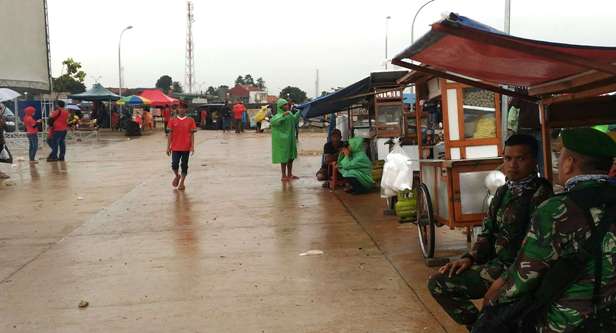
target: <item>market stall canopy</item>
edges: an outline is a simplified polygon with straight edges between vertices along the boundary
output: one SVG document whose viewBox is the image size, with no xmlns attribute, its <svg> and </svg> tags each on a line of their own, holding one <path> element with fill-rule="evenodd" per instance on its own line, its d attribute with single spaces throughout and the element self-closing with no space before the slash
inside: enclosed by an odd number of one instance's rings
<svg viewBox="0 0 616 333">
<path fill-rule="evenodd" d="M 129 96 L 123 97 L 119 100 L 117 102 L 118 105 L 127 105 L 131 106 L 146 105 L 150 105 L 151 103 L 149 99 L 139 96 L 135 95 L 131 95 Z"/>
<path fill-rule="evenodd" d="M 616 47 L 583 46 L 540 41 L 511 36 L 491 27 L 452 12 L 447 18 L 433 24 L 431 30 L 420 39 L 395 57 L 392 62 L 396 65 L 505 94 L 514 96 L 519 94 L 509 89 L 504 89 L 499 85 L 507 85 L 528 88 L 528 93 L 523 95 L 537 98 L 567 93 L 595 95 L 616 90 Z M 404 60 L 411 60 L 422 64 L 419 64 Z"/>
<path fill-rule="evenodd" d="M 175 105 L 179 104 L 179 100 L 172 98 L 168 96 L 158 89 L 148 89 L 143 91 L 138 95 L 151 101 L 151 106 L 156 106 Z"/>
<path fill-rule="evenodd" d="M 101 85 L 97 83 L 95 83 L 92 88 L 82 93 L 71 95 L 69 95 L 69 98 L 78 100 L 87 101 L 115 101 L 120 99 L 121 97 L 113 93 L 105 88 Z"/>
<path fill-rule="evenodd" d="M 384 72 L 374 72 L 369 76 L 361 80 L 331 94 L 317 98 L 309 102 L 304 103 L 295 107 L 302 111 L 303 118 L 311 118 L 342 111 L 374 94 L 376 89 L 383 88 L 385 89 L 398 86 L 396 81 L 405 75 L 409 71 L 386 71 Z"/>
</svg>

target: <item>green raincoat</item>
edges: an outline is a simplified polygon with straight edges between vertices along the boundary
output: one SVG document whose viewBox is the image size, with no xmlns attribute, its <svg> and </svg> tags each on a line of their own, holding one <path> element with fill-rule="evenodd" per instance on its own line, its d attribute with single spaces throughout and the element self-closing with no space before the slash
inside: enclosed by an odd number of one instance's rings
<svg viewBox="0 0 616 333">
<path fill-rule="evenodd" d="M 276 105 L 277 113 L 271 118 L 272 138 L 272 164 L 283 164 L 296 159 L 297 157 L 297 150 L 296 127 L 299 122 L 301 112 L 291 113 L 284 115 L 285 110 L 281 107 L 288 103 L 286 99 L 278 99 Z"/>
<path fill-rule="evenodd" d="M 352 177 L 358 180 L 361 185 L 367 189 L 371 189 L 375 184 L 372 178 L 372 163 L 364 151 L 363 142 L 364 139 L 360 137 L 354 137 L 349 140 L 349 148 L 351 152 L 348 157 L 341 153 L 338 160 L 338 169 L 344 178 Z"/>
</svg>

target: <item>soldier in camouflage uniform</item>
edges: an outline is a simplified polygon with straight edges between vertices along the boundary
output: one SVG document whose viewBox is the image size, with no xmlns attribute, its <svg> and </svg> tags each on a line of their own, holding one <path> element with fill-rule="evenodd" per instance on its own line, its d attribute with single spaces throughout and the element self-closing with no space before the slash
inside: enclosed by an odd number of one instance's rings
<svg viewBox="0 0 616 333">
<path fill-rule="evenodd" d="M 481 299 L 494 281 L 513 263 L 527 230 L 531 215 L 536 207 L 553 194 L 551 184 L 546 180 L 537 176 L 536 162 L 538 143 L 533 137 L 526 135 L 513 135 L 505 143 L 503 170 L 507 177 L 507 183 L 498 189 L 489 207 L 488 214 L 483 222 L 482 231 L 470 252 L 464 255 L 459 259 L 440 268 L 438 273 L 429 278 L 428 287 L 433 296 L 456 322 L 470 327 L 478 317 L 478 310 L 470 300 Z"/>
<path fill-rule="evenodd" d="M 587 241 L 599 228 L 599 222 L 608 217 L 613 218 L 616 193 L 616 181 L 607 176 L 616 153 L 616 143 L 603 133 L 589 128 L 565 130 L 561 135 L 563 144 L 559 164 L 559 180 L 565 187 L 565 192 L 551 198 L 538 207 L 532 218 L 530 230 L 523 243 L 519 256 L 508 272 L 494 286 L 503 286 L 489 292 L 487 297 L 491 306 L 510 304 L 534 293 L 543 282 L 542 287 L 553 285 L 564 278 L 558 274 L 548 282 L 541 279 L 552 269 L 557 269 L 557 261 L 580 255 L 580 251 L 588 247 Z M 616 238 L 616 223 L 605 224 L 604 234 L 597 239 L 598 255 L 585 257 L 578 268 L 567 265 L 565 271 L 578 270 L 578 274 L 569 281 L 563 282 L 564 286 L 555 298 L 545 301 L 545 307 L 535 317 L 534 330 L 538 332 L 614 332 L 615 328 L 598 327 L 597 313 L 613 325 L 616 320 Z M 541 299 L 540 294 L 536 294 L 532 301 L 537 304 Z M 598 257 L 602 262 L 599 271 L 595 271 Z M 588 209 L 583 208 L 582 201 L 587 202 Z M 602 278 L 595 280 L 596 272 Z M 609 208 L 611 214 L 605 214 Z"/>
</svg>

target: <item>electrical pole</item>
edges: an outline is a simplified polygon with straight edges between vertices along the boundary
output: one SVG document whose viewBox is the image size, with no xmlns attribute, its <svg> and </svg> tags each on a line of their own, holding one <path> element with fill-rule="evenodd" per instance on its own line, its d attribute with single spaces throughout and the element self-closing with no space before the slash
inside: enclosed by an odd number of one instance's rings
<svg viewBox="0 0 616 333">
<path fill-rule="evenodd" d="M 193 87 L 196 79 L 195 76 L 193 44 L 192 31 L 192 23 L 195 21 L 193 12 L 194 8 L 192 1 L 187 1 L 187 28 L 186 43 L 185 76 L 185 85 L 189 94 L 193 94 Z"/>
<path fill-rule="evenodd" d="M 388 68 L 388 63 L 387 65 L 388 59 L 388 35 L 389 25 L 389 21 L 391 18 L 391 16 L 388 16 L 384 19 L 386 19 L 385 24 L 385 70 L 389 69 Z"/>
<path fill-rule="evenodd" d="M 319 69 L 316 69 L 315 89 L 315 98 L 318 98 L 320 94 L 319 93 Z"/>
</svg>

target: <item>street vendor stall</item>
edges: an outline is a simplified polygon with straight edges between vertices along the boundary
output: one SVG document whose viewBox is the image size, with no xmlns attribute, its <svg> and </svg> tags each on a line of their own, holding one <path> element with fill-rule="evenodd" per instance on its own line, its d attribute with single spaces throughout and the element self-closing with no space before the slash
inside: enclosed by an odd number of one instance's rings
<svg viewBox="0 0 616 333">
<path fill-rule="evenodd" d="M 222 111 L 226 104 L 220 103 L 205 103 L 196 105 L 195 110 L 194 117 L 196 122 L 201 129 L 214 130 L 222 130 L 223 128 Z"/>
<path fill-rule="evenodd" d="M 312 118 L 334 113 L 346 112 L 347 121 L 346 130 L 353 136 L 361 136 L 369 140 L 371 149 L 370 155 L 373 160 L 383 160 L 389 151 L 385 143 L 391 138 L 400 137 L 402 132 L 402 121 L 404 107 L 402 89 L 396 81 L 405 75 L 408 71 L 385 71 L 383 72 L 374 72 L 365 78 L 336 92 L 313 100 L 297 106 L 302 112 L 303 119 Z"/>
<path fill-rule="evenodd" d="M 501 118 L 500 95 L 490 91 L 443 79 L 437 76 L 415 71 L 406 75 L 398 81 L 402 85 L 414 85 L 417 99 L 415 109 L 410 115 L 415 117 L 412 121 L 416 127 L 413 132 L 407 130 L 406 137 L 417 142 L 419 153 L 418 163 L 420 168 L 419 177 L 420 182 L 414 186 L 417 194 L 420 244 L 425 257 L 430 258 L 434 256 L 435 240 L 435 226 L 447 225 L 452 228 L 466 227 L 470 242 L 470 228 L 481 224 L 490 194 L 485 191 L 483 180 L 502 163 L 500 157 L 502 137 L 500 128 Z"/>
<path fill-rule="evenodd" d="M 129 95 L 131 96 L 126 96 L 117 101 L 117 104 L 123 106 L 130 106 L 124 112 L 122 116 L 122 120 L 127 136 L 137 136 L 141 135 L 141 131 L 143 124 L 143 106 L 149 106 L 151 102 L 149 99 L 139 96 L 133 95 Z"/>
<path fill-rule="evenodd" d="M 120 99 L 120 96 L 115 94 L 108 90 L 98 83 L 95 83 L 92 88 L 82 93 L 71 95 L 68 97 L 74 100 L 93 102 L 95 107 L 98 107 L 97 114 L 97 123 L 98 127 L 110 127 L 112 122 L 112 118 L 111 103 Z M 102 105 L 103 101 L 109 103 L 105 109 Z"/>
<path fill-rule="evenodd" d="M 455 14 L 450 14 L 448 18 L 433 24 L 430 32 L 394 58 L 392 63 L 438 79 L 442 95 L 447 94 L 447 103 L 443 104 L 445 143 L 445 161 L 421 161 L 422 182 L 419 192 L 417 221 L 422 248 L 426 257 L 434 256 L 434 225 L 447 225 L 451 228 L 479 224 L 486 207 L 479 204 L 477 193 L 485 193 L 484 173 L 496 168 L 500 162 L 484 155 L 501 153 L 499 104 L 497 94 L 509 95 L 538 103 L 539 106 L 545 177 L 552 180 L 550 133 L 551 128 L 590 126 L 590 125 L 616 123 L 616 96 L 602 95 L 616 90 L 616 48 L 558 44 L 513 37 L 490 27 Z M 467 124 L 469 119 L 491 113 L 493 108 L 496 125 L 496 136 L 475 137 L 479 123 L 471 130 Z M 425 90 L 420 98 L 418 86 L 418 107 L 427 104 Z M 486 91 L 494 92 L 494 107 L 488 104 Z M 525 87 L 525 90 L 511 89 L 505 86 Z M 481 94 L 481 98 L 474 96 L 472 102 L 468 101 L 472 94 Z"/>
</svg>

